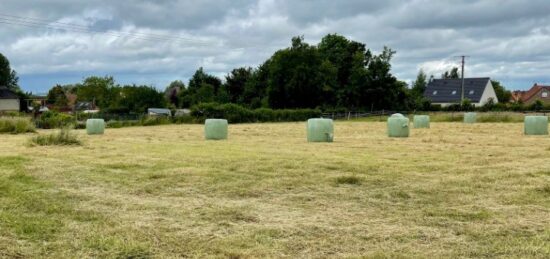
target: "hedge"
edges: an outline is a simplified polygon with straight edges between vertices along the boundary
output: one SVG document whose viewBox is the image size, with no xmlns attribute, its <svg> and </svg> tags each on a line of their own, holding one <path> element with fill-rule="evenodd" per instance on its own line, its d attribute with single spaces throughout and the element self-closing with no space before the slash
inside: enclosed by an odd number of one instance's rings
<svg viewBox="0 0 550 259">
<path fill-rule="evenodd" d="M 280 122 L 305 121 L 310 118 L 317 118 L 321 116 L 321 111 L 317 109 L 287 109 L 275 110 L 267 108 L 261 108 L 252 110 L 235 104 L 202 103 L 201 103 L 192 107 L 191 110 L 191 115 L 199 121 L 202 121 L 208 118 L 212 118 L 227 119 L 231 123 L 263 122 Z"/>
</svg>

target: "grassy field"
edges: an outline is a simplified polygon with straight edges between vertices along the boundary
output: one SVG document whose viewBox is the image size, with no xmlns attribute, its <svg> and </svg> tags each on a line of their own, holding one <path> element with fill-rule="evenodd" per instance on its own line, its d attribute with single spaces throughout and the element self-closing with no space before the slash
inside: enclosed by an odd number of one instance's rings
<svg viewBox="0 0 550 259">
<path fill-rule="evenodd" d="M 231 125 L 229 141 L 204 141 L 202 125 L 174 125 L 109 129 L 104 136 L 86 136 L 83 131 L 77 131 L 85 144 L 75 147 L 32 147 L 27 144 L 31 135 L 0 135 L 0 258 L 77 258 L 98 257 L 102 258 L 259 257 L 466 257 L 517 257 L 550 258 L 550 137 L 524 137 L 522 123 L 488 123 L 469 125 L 458 123 L 432 123 L 432 129 L 413 130 L 409 139 L 391 139 L 386 137 L 385 122 L 336 122 L 334 143 L 306 143 L 304 123 L 258 124 Z"/>
</svg>

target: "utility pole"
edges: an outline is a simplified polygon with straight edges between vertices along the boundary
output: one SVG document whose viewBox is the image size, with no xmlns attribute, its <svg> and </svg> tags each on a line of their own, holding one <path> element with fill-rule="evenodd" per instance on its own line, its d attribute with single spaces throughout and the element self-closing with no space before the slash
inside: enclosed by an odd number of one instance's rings
<svg viewBox="0 0 550 259">
<path fill-rule="evenodd" d="M 464 74 L 465 60 L 466 57 L 470 57 L 469 56 L 461 55 L 462 56 L 457 56 L 460 57 L 462 59 L 461 64 L 461 103 L 463 103 L 465 94 L 464 92 L 465 78 Z"/>
</svg>

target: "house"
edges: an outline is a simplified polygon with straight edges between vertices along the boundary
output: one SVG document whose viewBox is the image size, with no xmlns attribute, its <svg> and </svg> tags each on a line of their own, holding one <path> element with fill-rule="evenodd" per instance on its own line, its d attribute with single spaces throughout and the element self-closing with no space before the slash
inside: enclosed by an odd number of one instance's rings
<svg viewBox="0 0 550 259">
<path fill-rule="evenodd" d="M 171 110 L 162 108 L 149 108 L 148 111 L 148 115 L 153 116 L 164 116 L 171 117 L 172 115 Z"/>
<path fill-rule="evenodd" d="M 514 91 L 512 94 L 512 99 L 517 102 L 521 102 L 528 105 L 535 103 L 537 100 L 542 102 L 544 104 L 550 104 L 550 86 L 534 84 L 534 85 L 530 90 L 526 91 Z"/>
<path fill-rule="evenodd" d="M 0 112 L 13 111 L 20 111 L 20 97 L 13 91 L 4 86 L 0 86 Z"/>
<path fill-rule="evenodd" d="M 440 105 L 443 107 L 461 103 L 461 99 L 462 79 L 435 79 L 429 82 L 424 93 L 424 97 L 430 100 L 433 104 Z M 470 100 L 475 107 L 482 106 L 492 99 L 495 103 L 499 102 L 492 84 L 490 78 L 464 78 L 464 98 Z"/>
</svg>

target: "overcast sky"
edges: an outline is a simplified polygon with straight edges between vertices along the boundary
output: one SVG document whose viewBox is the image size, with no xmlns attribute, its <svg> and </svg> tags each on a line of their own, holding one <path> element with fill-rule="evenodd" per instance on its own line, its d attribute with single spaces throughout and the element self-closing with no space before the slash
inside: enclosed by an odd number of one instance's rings
<svg viewBox="0 0 550 259">
<path fill-rule="evenodd" d="M 0 52 L 7 56 L 20 77 L 20 84 L 26 91 L 45 92 L 55 84 L 75 83 L 90 75 L 113 75 L 119 83 L 149 84 L 162 89 L 172 80 L 182 80 L 186 83 L 195 70 L 201 66 L 208 72 L 222 77 L 233 68 L 244 66 L 256 67 L 272 55 L 275 50 L 288 47 L 292 36 L 303 35 L 307 42 L 315 44 L 327 33 L 337 33 L 364 43 L 375 52 L 379 52 L 385 44 L 398 52 L 392 62 L 393 72 L 400 80 L 413 81 L 419 69 L 438 76 L 444 71 L 460 64 L 458 55 L 467 54 L 466 77 L 489 77 L 502 81 L 509 89 L 529 89 L 535 82 L 550 83 L 550 0 L 484 0 L 437 0 L 386 1 L 354 0 L 258 0 L 149 0 L 120 1 L 104 0 L 2 0 L 0 11 Z"/>
</svg>

